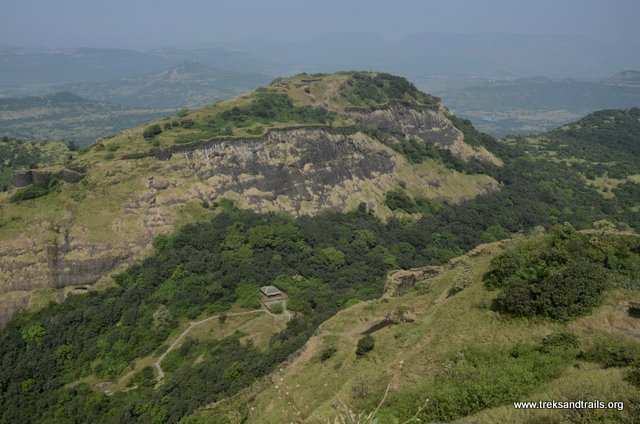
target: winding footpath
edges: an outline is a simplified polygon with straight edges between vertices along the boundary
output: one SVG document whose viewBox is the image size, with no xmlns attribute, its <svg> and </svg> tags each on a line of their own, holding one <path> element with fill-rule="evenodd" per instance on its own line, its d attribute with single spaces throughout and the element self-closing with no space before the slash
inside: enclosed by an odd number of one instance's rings
<svg viewBox="0 0 640 424">
<path fill-rule="evenodd" d="M 217 319 L 224 315 L 228 317 L 233 316 L 244 315 L 258 313 L 266 313 L 272 316 L 276 319 L 280 316 L 285 316 L 288 321 L 292 318 L 292 314 L 287 310 L 285 304 L 282 314 L 277 315 L 265 308 L 262 308 L 249 311 L 225 314 L 221 314 L 208 317 L 199 321 L 194 322 L 190 322 L 188 327 L 171 343 L 167 349 L 154 363 L 157 375 L 157 381 L 160 382 L 165 376 L 160 364 L 169 352 L 175 349 L 179 344 L 193 328 L 199 325 L 210 321 L 214 319 Z"/>
</svg>

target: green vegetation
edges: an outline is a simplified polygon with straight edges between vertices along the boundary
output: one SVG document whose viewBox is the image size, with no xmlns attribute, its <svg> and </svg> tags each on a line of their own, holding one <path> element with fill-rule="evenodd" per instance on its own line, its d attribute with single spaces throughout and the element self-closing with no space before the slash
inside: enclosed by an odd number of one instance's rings
<svg viewBox="0 0 640 424">
<path fill-rule="evenodd" d="M 245 106 L 235 107 L 222 113 L 219 117 L 225 122 L 233 122 L 237 127 L 249 126 L 254 122 L 259 122 L 263 124 L 268 124 L 272 122 L 294 122 L 303 124 L 316 123 L 327 123 L 331 118 L 332 114 L 327 110 L 323 108 L 314 108 L 306 106 L 294 106 L 292 102 L 286 94 L 268 91 L 268 89 L 257 90 L 255 100 L 251 103 Z M 216 123 L 219 128 L 222 124 Z"/>
<path fill-rule="evenodd" d="M 157 123 L 146 128 L 145 129 L 143 133 L 143 137 L 146 139 L 151 139 L 157 135 L 161 134 L 162 133 L 162 129 Z"/>
<path fill-rule="evenodd" d="M 0 190 L 5 192 L 10 182 L 12 174 L 14 170 L 44 166 L 56 164 L 60 164 L 73 158 L 76 154 L 78 147 L 75 143 L 69 142 L 54 141 L 42 142 L 32 142 L 15 139 L 5 136 L 0 139 Z"/>
<path fill-rule="evenodd" d="M 550 152 L 554 152 L 554 157 L 567 161 L 572 168 L 582 173 L 591 180 L 606 173 L 611 178 L 623 179 L 631 175 L 640 174 L 640 165 L 637 159 L 640 155 L 640 108 L 634 108 L 626 110 L 610 110 L 595 112 L 573 123 L 539 136 L 544 150 Z"/>
<path fill-rule="evenodd" d="M 375 345 L 375 339 L 369 334 L 359 339 L 356 348 L 356 355 L 361 357 L 365 355 L 374 349 Z"/>
<path fill-rule="evenodd" d="M 337 351 L 337 349 L 333 346 L 329 346 L 324 349 L 321 353 L 320 358 L 319 358 L 321 362 L 325 362 L 333 357 Z"/>
<path fill-rule="evenodd" d="M 369 106 L 382 104 L 397 101 L 416 101 L 425 104 L 437 104 L 437 99 L 420 91 L 411 83 L 404 78 L 386 73 L 375 73 L 354 72 L 345 74 L 349 76 L 346 84 L 342 89 L 341 94 L 349 103 L 355 106 Z"/>
<path fill-rule="evenodd" d="M 636 285 L 640 278 L 640 241 L 633 236 L 626 239 L 612 236 L 605 231 L 590 235 L 578 233 L 569 223 L 554 228 L 546 235 L 518 243 L 492 261 L 492 268 L 485 280 L 488 287 L 494 287 L 503 289 L 494 302 L 497 310 L 517 316 L 541 316 L 564 320 L 590 312 L 592 308 L 600 305 L 604 291 L 612 287 L 610 281 L 617 281 L 622 287 Z"/>
<path fill-rule="evenodd" d="M 335 114 L 322 107 L 314 107 L 306 105 L 300 106 L 295 105 L 287 94 L 273 89 L 262 88 L 255 91 L 250 101 L 211 113 L 207 113 L 205 116 L 182 114 L 181 119 L 163 124 L 165 130 L 180 130 L 173 135 L 169 132 L 169 136 L 175 136 L 175 143 L 187 143 L 195 140 L 243 134 L 249 136 L 255 136 L 263 134 L 266 128 L 277 126 L 284 124 L 293 125 L 326 124 L 331 122 Z M 188 128 L 189 132 L 179 131 Z"/>
<path fill-rule="evenodd" d="M 211 223 L 188 226 L 174 236 L 158 238 L 154 255 L 117 278 L 118 286 L 104 291 L 69 297 L 63 304 L 52 304 L 37 313 L 25 313 L 13 320 L 1 337 L 0 356 L 9 361 L 0 372 L 0 385 L 7 388 L 0 400 L 1 422 L 11 422 L 37 415 L 44 422 L 64 422 L 72 416 L 87 421 L 120 422 L 125 413 L 129 422 L 141 422 L 159 415 L 167 422 L 174 422 L 201 405 L 231 395 L 271 370 L 302 345 L 318 325 L 354 297 L 365 299 L 380 295 L 387 266 L 383 262 L 388 250 L 384 227 L 372 215 L 355 213 L 350 215 L 333 214 L 296 220 L 282 216 L 255 214 L 234 209 L 218 214 Z M 114 397 L 106 397 L 84 385 L 72 383 L 92 374 L 99 379 L 117 379 L 135 359 L 148 355 L 160 347 L 179 322 L 205 314 L 218 313 L 237 303 L 251 306 L 260 285 L 284 280 L 301 282 L 296 290 L 291 291 L 291 301 L 303 314 L 289 321 L 286 329 L 272 338 L 266 352 L 240 343 L 238 335 L 199 345 L 187 344 L 167 355 L 165 360 L 168 376 L 158 392 L 145 386 Z M 369 245 L 361 245 L 356 230 L 367 229 L 372 237 Z M 30 392 L 14 396 L 14 389 L 29 378 Z M 127 413 L 129 404 L 134 404 L 137 412 Z"/>
<path fill-rule="evenodd" d="M 421 213 L 423 216 L 437 212 L 440 207 L 439 202 L 433 200 L 422 198 L 413 199 L 407 195 L 405 191 L 401 189 L 398 189 L 387 192 L 385 196 L 385 205 L 393 211 L 400 210 L 404 211 L 410 214 L 415 213 Z"/>
<path fill-rule="evenodd" d="M 278 302 L 270 306 L 270 311 L 275 314 L 279 314 L 283 313 L 284 309 L 282 302 Z"/>
<path fill-rule="evenodd" d="M 9 198 L 11 202 L 15 203 L 26 200 L 37 198 L 48 194 L 57 190 L 60 184 L 60 181 L 54 178 L 47 183 L 43 183 L 31 184 L 19 189 Z"/>
<path fill-rule="evenodd" d="M 619 336 L 608 335 L 595 338 L 591 347 L 584 351 L 580 356 L 585 360 L 598 363 L 606 367 L 630 367 L 628 366 L 640 367 L 640 344 L 627 338 Z"/>
<path fill-rule="evenodd" d="M 389 400 L 389 405 L 382 408 L 379 418 L 381 423 L 402 422 L 415 416 L 421 405 L 428 399 L 426 406 L 416 417 L 425 422 L 450 422 L 472 414 L 480 410 L 519 400 L 525 395 L 560 376 L 575 354 L 575 349 L 555 349 L 551 351 L 544 351 L 542 346 L 520 344 L 504 351 L 498 351 L 479 348 L 473 348 L 459 352 L 446 363 L 434 381 L 391 396 Z"/>
<path fill-rule="evenodd" d="M 295 361 L 282 367 L 285 371 L 272 375 L 279 384 L 274 387 L 271 379 L 258 381 L 246 392 L 215 409 L 195 413 L 204 422 L 214 422 L 241 408 L 252 409 L 243 414 L 247 423 L 281 422 L 294 415 L 304 422 L 325 422 L 336 417 L 335 403 L 342 404 L 354 414 L 373 414 L 379 424 L 408 422 L 413 416 L 423 422 L 510 422 L 523 424 L 533 422 L 635 422 L 640 391 L 631 386 L 635 368 L 631 365 L 637 343 L 623 323 L 636 327 L 619 307 L 622 299 L 640 299 L 639 293 L 617 288 L 607 294 L 604 304 L 589 315 L 568 322 L 545 319 L 501 316 L 490 308 L 497 292 L 486 289 L 481 277 L 491 268 L 490 261 L 504 251 L 498 244 L 483 246 L 439 269 L 439 273 L 424 282 L 431 290 L 409 290 L 401 296 L 365 301 L 341 312 L 324 323 L 305 348 L 305 357 L 321 358 L 324 351 L 330 348 L 331 356 L 327 360 Z M 625 411 L 523 411 L 513 409 L 512 402 L 546 399 L 573 400 L 586 398 L 624 400 Z M 410 309 L 410 319 L 375 331 L 375 347 L 364 359 L 353 353 L 363 330 L 393 315 L 399 308 Z M 613 367 L 603 368 L 591 353 L 600 338 L 617 340 L 597 349 L 604 354 L 627 358 Z M 466 273 L 470 283 L 464 290 L 446 297 L 457 276 Z M 582 421 L 571 414 L 591 413 Z M 616 232 L 613 238 L 626 237 Z"/>
<path fill-rule="evenodd" d="M 0 422 L 35 421 L 51 424 L 73 421 L 86 422 L 176 423 L 205 405 L 233 396 L 276 369 L 339 311 L 351 306 L 360 314 L 350 322 L 367 325 L 406 310 L 405 299 L 383 299 L 376 303 L 367 301 L 382 295 L 386 273 L 392 269 L 440 265 L 483 242 L 495 241 L 540 225 L 553 230 L 513 245 L 490 264 L 486 256 L 484 268 L 473 268 L 466 257 L 439 281 L 416 282 L 422 289 L 414 300 L 422 321 L 401 319 L 358 341 L 362 327 L 346 338 L 322 340 L 312 362 L 321 367 L 333 367 L 341 360 L 351 366 L 376 367 L 376 391 L 388 381 L 378 363 L 393 368 L 384 355 L 393 349 L 430 358 L 419 363 L 427 378 L 391 395 L 380 416 L 409 418 L 417 412 L 422 420 L 452 420 L 529 395 L 558 378 L 574 361 L 591 361 L 614 366 L 635 366 L 636 352 L 625 345 L 588 346 L 566 331 L 566 321 L 593 311 L 615 289 L 639 290 L 639 241 L 632 237 L 619 237 L 602 221 L 589 233 L 577 232 L 606 217 L 622 228 L 640 228 L 637 183 L 620 184 L 620 194 L 607 201 L 577 171 L 547 156 L 528 154 L 529 145 L 503 143 L 475 132 L 466 121 L 453 121 L 471 142 L 488 149 L 505 163 L 502 167 L 476 161 L 462 162 L 448 152 L 408 140 L 391 146 L 415 164 L 441 164 L 467 174 L 484 173 L 500 183 L 500 189 L 461 203 L 421 199 L 402 181 L 384 196 L 387 208 L 421 216 L 396 214 L 383 223 L 363 203 L 351 213 L 328 212 L 299 218 L 237 210 L 223 200 L 205 208 L 198 201 L 193 203 L 209 221 L 183 227 L 173 235 L 156 238 L 153 255 L 118 275 L 113 285 L 103 291 L 70 296 L 61 304 L 50 304 L 38 311 L 20 313 L 0 335 Z M 130 148 L 129 137 L 148 149 L 143 137 L 159 146 L 221 135 L 260 135 L 269 127 L 333 123 L 341 117 L 308 100 L 326 93 L 307 83 L 285 92 L 280 84 L 218 106 L 190 112 L 103 142 L 92 149 L 87 162 L 111 157 L 123 172 L 105 168 L 104 175 L 122 177 L 132 166 L 135 184 L 162 170 L 154 158 L 120 161 L 115 156 Z M 273 284 L 288 293 L 287 309 L 297 313 L 287 324 L 258 342 L 230 325 L 234 310 L 260 308 L 259 286 Z M 430 102 L 405 80 L 383 74 L 356 73 L 341 93 L 342 100 L 362 106 L 395 101 Z M 220 314 L 211 324 L 232 329 L 217 339 L 194 335 L 164 357 L 165 379 L 155 388 L 153 369 L 145 367 L 166 350 L 189 322 Z M 377 393 L 362 384 L 348 388 L 355 402 L 369 409 Z M 128 381 L 130 390 L 107 396 L 101 388 L 110 381 Z M 20 201 L 42 194 L 51 187 L 30 187 L 14 194 Z M 117 193 L 128 200 L 141 191 L 127 180 L 127 189 Z M 625 143 L 610 147 L 620 156 L 631 147 Z M 434 361 L 447 361 L 441 372 L 434 372 Z M 80 193 L 96 181 L 86 181 L 76 186 Z M 487 287 L 476 284 L 487 270 Z M 484 344 L 473 344 L 483 330 Z M 522 332 L 534 323 L 535 333 Z M 522 333 L 523 343 L 513 346 Z M 465 325 L 473 329 L 456 333 Z M 431 351 L 419 351 L 424 343 Z"/>
</svg>

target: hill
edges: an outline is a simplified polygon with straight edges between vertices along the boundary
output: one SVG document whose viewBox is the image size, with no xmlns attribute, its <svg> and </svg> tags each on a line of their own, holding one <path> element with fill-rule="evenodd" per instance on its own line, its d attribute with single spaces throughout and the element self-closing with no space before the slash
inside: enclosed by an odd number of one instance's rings
<svg viewBox="0 0 640 424">
<path fill-rule="evenodd" d="M 0 98 L 0 134 L 11 137 L 34 140 L 44 140 L 59 139 L 77 142 L 84 145 L 88 145 L 100 137 L 117 133 L 125 129 L 166 115 L 175 113 L 175 108 L 161 109 L 125 107 L 98 101 L 94 101 L 77 96 L 68 92 L 60 92 L 43 96 L 14 97 Z"/>
<path fill-rule="evenodd" d="M 543 77 L 512 79 L 496 79 L 482 83 L 447 89 L 443 89 L 442 96 L 450 107 L 462 117 L 472 120 L 480 130 L 499 137 L 509 134 L 532 134 L 546 131 L 572 121 L 597 110 L 631 108 L 640 106 L 640 86 L 634 84 L 633 79 L 634 71 L 626 71 L 602 81 L 555 80 Z"/>
<path fill-rule="evenodd" d="M 177 65 L 163 71 L 112 80 L 106 82 L 78 83 L 60 86 L 58 89 L 71 92 L 83 97 L 130 107 L 161 108 L 175 108 L 200 106 L 223 99 L 230 98 L 269 82 L 272 78 L 261 74 L 214 69 L 196 61 L 183 61 Z"/>
<path fill-rule="evenodd" d="M 635 366 L 633 349 L 622 363 L 607 356 L 608 341 L 592 352 L 586 331 L 544 339 L 550 329 L 564 330 L 563 323 L 586 317 L 614 295 L 637 300 L 638 239 L 630 235 L 639 228 L 637 196 L 605 198 L 578 170 L 521 140 L 499 141 L 476 131 L 468 122 L 457 118 L 434 97 L 421 92 L 404 78 L 375 72 L 300 75 L 276 80 L 263 89 L 104 138 L 64 164 L 19 171 L 13 177 L 13 188 L 0 195 L 0 421 L 177 422 L 203 408 L 247 390 L 256 381 L 278 370 L 324 323 L 343 309 L 363 315 L 366 326 L 354 330 L 344 342 L 345 347 L 367 329 L 380 330 L 398 342 L 389 342 L 390 359 L 399 349 L 420 349 L 431 328 L 443 331 L 449 326 L 451 347 L 463 350 L 463 359 L 441 339 L 432 346 L 437 363 L 418 362 L 426 356 L 422 350 L 411 364 L 453 400 L 472 384 L 474 367 L 482 371 L 481 409 L 477 405 L 461 409 L 434 392 L 446 413 L 420 417 L 431 421 L 447 421 L 499 407 L 520 396 L 530 396 L 560 378 L 576 360 L 581 366 L 601 362 L 615 366 Z M 511 234 L 552 226 L 549 233 L 515 246 L 490 263 L 469 263 L 451 282 L 429 283 L 417 294 L 435 296 L 438 315 L 423 315 L 431 297 L 381 300 L 378 304 L 400 306 L 405 300 L 415 311 L 400 310 L 389 321 L 415 321 L 413 314 L 428 322 L 405 335 L 394 333 L 399 327 L 365 314 L 389 312 L 367 302 L 385 294 L 385 278 L 392 270 L 399 294 L 417 281 L 444 271 L 440 266 L 480 244 L 508 238 Z M 380 412 L 384 418 L 417 413 L 424 400 L 419 395 L 426 387 L 416 380 L 399 388 Z M 276 285 L 288 295 L 287 303 L 267 311 L 261 305 L 259 286 Z M 389 380 L 359 390 L 357 410 L 372 411 Z M 361 364 L 384 349 L 376 334 L 360 343 Z M 479 346 L 465 346 L 466 333 L 455 325 L 486 329 Z M 619 370 L 605 375 L 620 384 L 613 394 L 630 391 L 620 377 L 634 381 L 634 370 Z M 610 143 L 606 147 L 619 156 L 633 154 L 633 141 Z M 630 127 L 634 111 L 618 111 L 614 124 Z M 483 299 L 482 303 L 459 303 L 459 314 L 450 314 L 458 299 Z M 329 360 L 342 346 L 328 346 L 319 356 Z M 282 418 L 281 409 L 266 408 L 263 413 Z M 611 322 L 636 325 L 616 315 Z M 333 395 L 317 390 L 318 399 L 328 399 Z M 526 346 L 513 346 L 522 333 Z M 501 324 L 517 330 L 508 337 Z M 477 276 L 491 271 L 482 286 Z M 449 322 L 438 327 L 428 327 L 441 319 Z M 596 140 L 600 125 L 589 129 Z M 577 229 L 596 227 L 591 233 L 580 233 Z"/>
<path fill-rule="evenodd" d="M 538 136 L 509 139 L 509 142 L 520 144 L 537 155 L 562 163 L 579 173 L 588 185 L 596 188 L 607 199 L 617 198 L 628 212 L 627 222 L 631 222 L 638 218 L 632 218 L 640 204 L 640 195 L 638 183 L 640 182 L 640 163 L 637 159 L 640 155 L 640 109 L 635 108 L 627 110 L 606 110 L 593 113 L 575 122 Z"/>
<path fill-rule="evenodd" d="M 605 84 L 614 86 L 618 86 L 636 88 L 640 88 L 640 72 L 636 70 L 627 70 L 616 74 L 608 78 L 604 82 Z"/>
<path fill-rule="evenodd" d="M 212 212 L 206 207 L 229 197 L 244 207 L 262 212 L 281 211 L 296 215 L 315 214 L 327 209 L 350 210 L 363 203 L 381 217 L 420 215 L 416 201 L 429 211 L 429 199 L 457 203 L 496 189 L 497 181 L 487 174 L 463 172 L 466 163 L 483 163 L 497 167 L 502 162 L 477 141 L 464 142 L 465 136 L 435 99 L 420 92 L 403 79 L 383 74 L 341 74 L 310 77 L 305 75 L 275 82 L 272 86 L 236 98 L 100 140 L 66 166 L 87 170 L 82 183 L 64 184 L 51 194 L 27 201 L 10 201 L 17 194 L 31 191 L 34 174 L 42 184 L 65 170 L 45 168 L 19 178 L 21 185 L 0 198 L 4 213 L 0 229 L 0 249 L 5 272 L 0 285 L 4 292 L 14 292 L 22 301 L 11 300 L 11 305 L 24 305 L 34 289 L 53 289 L 63 292 L 63 288 L 93 283 L 149 247 L 155 237 L 185 223 L 209 218 Z M 38 254 L 22 256 L 23 248 Z M 402 134 L 413 137 L 409 143 Z"/>
</svg>

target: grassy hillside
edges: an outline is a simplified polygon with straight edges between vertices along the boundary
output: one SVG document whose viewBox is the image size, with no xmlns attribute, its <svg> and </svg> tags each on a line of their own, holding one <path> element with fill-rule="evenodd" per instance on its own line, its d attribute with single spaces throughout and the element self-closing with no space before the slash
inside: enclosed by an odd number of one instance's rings
<svg viewBox="0 0 640 424">
<path fill-rule="evenodd" d="M 79 97 L 67 92 L 60 92 L 44 96 L 12 97 L 0 98 L 0 135 L 35 140 L 44 140 L 59 139 L 73 141 L 86 146 L 94 141 L 99 137 L 115 134 L 123 130 L 163 116 L 175 113 L 176 108 L 134 107 L 125 107 Z"/>
<path fill-rule="evenodd" d="M 211 405 L 183 423 L 229 423 L 241 417 L 247 422 L 325 422 L 353 412 L 354 422 L 372 422 L 364 418 L 374 411 L 378 423 L 419 422 L 448 422 L 452 421 L 529 423 L 540 422 L 633 422 L 639 415 L 640 386 L 632 384 L 633 368 L 640 360 L 637 338 L 640 330 L 640 322 L 627 313 L 627 301 L 640 299 L 637 289 L 638 239 L 627 241 L 633 244 L 635 286 L 631 290 L 610 286 L 596 307 L 571 320 L 556 320 L 537 317 L 519 318 L 501 312 L 493 306 L 502 293 L 487 287 L 485 274 L 502 267 L 502 261 L 516 251 L 535 251 L 531 244 L 547 243 L 557 235 L 539 233 L 507 242 L 483 245 L 441 267 L 414 271 L 417 281 L 412 289 L 400 296 L 389 296 L 351 306 L 324 323 L 300 352 L 276 371 L 229 401 Z M 583 400 L 625 401 L 625 410 L 515 410 L 512 401 L 558 400 Z M 366 333 L 374 337 L 373 349 L 358 356 L 358 346 Z M 561 238 L 596 242 L 593 236 L 575 235 Z M 393 280 L 389 280 L 388 293 L 394 293 Z M 619 362 L 608 362 L 618 351 Z"/>
</svg>

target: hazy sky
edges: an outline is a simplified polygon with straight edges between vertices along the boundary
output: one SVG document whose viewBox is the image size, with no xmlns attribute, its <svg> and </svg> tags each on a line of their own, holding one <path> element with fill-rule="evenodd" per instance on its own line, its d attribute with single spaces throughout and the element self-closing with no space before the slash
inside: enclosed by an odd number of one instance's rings
<svg viewBox="0 0 640 424">
<path fill-rule="evenodd" d="M 124 47 L 142 49 L 191 43 L 220 42 L 258 37 L 279 40 L 309 39 L 326 32 L 375 32 L 395 40 L 411 33 L 428 32 L 569 34 L 616 37 L 640 41 L 640 0 L 348 0 L 98 0 L 0 0 L 0 44 L 23 46 L 62 47 L 96 46 L 101 47 Z"/>
</svg>

